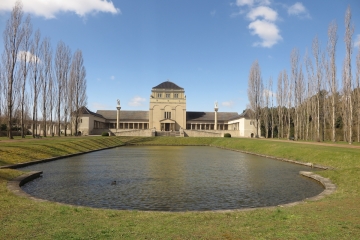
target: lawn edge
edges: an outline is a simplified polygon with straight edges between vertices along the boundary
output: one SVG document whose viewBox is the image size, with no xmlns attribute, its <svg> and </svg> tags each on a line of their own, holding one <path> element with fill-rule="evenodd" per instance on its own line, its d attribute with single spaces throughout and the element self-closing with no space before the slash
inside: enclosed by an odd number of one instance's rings
<svg viewBox="0 0 360 240">
<path fill-rule="evenodd" d="M 137 144 L 127 143 L 109 147 L 72 154 L 56 157 L 22 163 L 4 166 L 1 166 L 0 169 L 5 169 L 9 168 L 14 169 L 31 165 L 57 160 L 68 157 L 75 156 L 98 151 L 124 146 L 207 146 L 219 148 L 221 149 L 239 152 L 268 158 L 282 161 L 326 170 L 331 168 L 329 167 L 296 161 L 288 159 L 264 155 L 236 149 L 222 147 L 210 144 L 196 145 L 170 145 L 172 144 L 167 145 Z M 280 207 L 290 207 L 310 201 L 317 201 L 335 192 L 336 190 L 336 185 L 332 183 L 330 179 L 321 176 L 312 172 L 304 171 L 300 171 L 299 174 L 315 180 L 324 186 L 324 190 L 318 195 L 308 198 L 303 199 L 303 200 L 275 206 L 252 208 L 221 210 L 197 211 L 182 211 L 178 212 L 156 211 L 140 211 L 143 212 L 179 213 L 192 212 L 212 212 L 217 213 L 232 212 L 247 211 L 265 209 L 272 209 Z M 85 206 L 75 205 L 51 201 L 34 197 L 22 190 L 21 186 L 30 181 L 41 176 L 42 172 L 34 171 L 36 172 L 29 172 L 21 175 L 7 182 L 7 188 L 17 196 L 24 197 L 39 202 L 48 202 L 75 207 L 87 207 Z M 122 211 L 128 211 L 126 210 L 111 209 L 109 210 Z M 103 209 L 101 208 L 95 208 L 89 207 L 93 209 Z"/>
</svg>

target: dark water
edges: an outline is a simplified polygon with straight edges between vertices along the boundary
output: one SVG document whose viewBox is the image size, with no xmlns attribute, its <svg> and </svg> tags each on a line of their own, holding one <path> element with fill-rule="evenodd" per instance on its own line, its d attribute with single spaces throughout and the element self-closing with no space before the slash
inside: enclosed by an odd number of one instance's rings
<svg viewBox="0 0 360 240">
<path fill-rule="evenodd" d="M 64 203 L 102 208 L 144 210 L 178 211 L 195 210 L 218 210 L 270 206 L 297 201 L 316 195 L 323 191 L 323 186 L 298 174 L 300 170 L 311 171 L 310 168 L 298 165 L 211 147 L 156 146 L 137 147 L 121 147 L 31 166 L 21 169 L 43 171 L 43 177 L 28 183 L 22 188 L 27 192 L 36 197 Z M 116 181 L 116 185 L 112 185 L 112 181 Z"/>
</svg>

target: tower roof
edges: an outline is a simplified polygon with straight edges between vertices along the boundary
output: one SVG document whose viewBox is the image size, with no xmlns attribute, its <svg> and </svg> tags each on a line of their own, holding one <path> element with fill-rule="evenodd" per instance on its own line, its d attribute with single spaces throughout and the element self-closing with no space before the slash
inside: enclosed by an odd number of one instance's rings
<svg viewBox="0 0 360 240">
<path fill-rule="evenodd" d="M 180 87 L 174 83 L 170 81 L 166 81 L 152 88 L 155 89 L 179 89 L 183 90 L 184 89 Z"/>
</svg>

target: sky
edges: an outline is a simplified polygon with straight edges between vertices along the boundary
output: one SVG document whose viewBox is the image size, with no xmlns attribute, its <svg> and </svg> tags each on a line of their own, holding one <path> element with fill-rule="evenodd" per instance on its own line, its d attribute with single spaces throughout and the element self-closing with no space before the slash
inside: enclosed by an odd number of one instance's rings
<svg viewBox="0 0 360 240">
<path fill-rule="evenodd" d="M 284 69 L 290 70 L 290 54 L 293 48 L 297 48 L 302 59 L 308 49 L 310 55 L 313 38 L 318 35 L 323 52 L 326 50 L 328 25 L 334 20 L 338 23 L 337 70 L 341 74 L 341 67 L 345 56 L 344 31 L 344 18 L 347 7 L 351 7 L 353 24 L 355 28 L 353 38 L 353 69 L 355 73 L 355 58 L 360 46 L 360 0 L 306 0 L 300 1 L 284 0 L 280 1 L 270 0 L 150 0 L 23 0 L 23 11 L 31 16 L 34 31 L 40 29 L 42 38 L 49 37 L 55 54 L 57 42 L 62 41 L 69 46 L 73 53 L 78 49 L 82 50 L 87 74 L 87 85 L 88 107 L 91 111 L 116 109 L 116 100 L 120 98 L 122 110 L 148 110 L 151 89 L 161 83 L 168 80 L 185 89 L 187 103 L 187 111 L 213 111 L 215 101 L 219 102 L 219 111 L 241 113 L 248 104 L 247 92 L 249 71 L 253 62 L 258 59 L 264 83 L 272 76 L 274 82 L 272 92 L 276 92 L 276 84 L 278 73 Z M 2 35 L 15 0 L 0 0 L 0 31 Z M 0 37 L 0 53 L 3 53 L 3 39 Z"/>
</svg>

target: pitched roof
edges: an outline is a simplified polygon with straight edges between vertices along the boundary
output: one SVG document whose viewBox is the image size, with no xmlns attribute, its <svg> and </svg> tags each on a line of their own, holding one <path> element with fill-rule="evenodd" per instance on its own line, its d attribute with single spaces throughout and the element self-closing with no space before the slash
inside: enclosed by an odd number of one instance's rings
<svg viewBox="0 0 360 240">
<path fill-rule="evenodd" d="M 123 120 L 142 120 L 149 121 L 149 112 L 147 111 L 135 111 L 121 110 L 120 113 L 120 121 Z M 98 110 L 97 113 L 102 115 L 105 118 L 111 120 L 117 119 L 117 110 Z"/>
<path fill-rule="evenodd" d="M 93 115 L 97 117 L 104 118 L 101 114 L 95 113 L 91 111 L 87 108 L 84 106 L 79 109 L 81 114 L 84 115 L 88 114 Z"/>
<path fill-rule="evenodd" d="M 242 114 L 239 115 L 239 117 L 243 117 L 247 119 L 250 119 L 252 116 L 253 111 L 249 109 L 245 109 Z"/>
<path fill-rule="evenodd" d="M 193 112 L 187 111 L 186 114 L 186 120 L 189 121 L 214 121 L 215 117 L 215 112 Z M 236 117 L 239 116 L 238 113 L 234 112 L 218 112 L 217 117 L 218 121 L 227 121 Z"/>
<path fill-rule="evenodd" d="M 166 81 L 152 88 L 155 89 L 178 89 L 182 90 L 184 89 L 180 87 L 174 83 L 170 81 Z"/>
<path fill-rule="evenodd" d="M 245 109 L 241 114 L 231 119 L 228 120 L 234 120 L 242 118 L 249 119 L 251 119 L 251 115 L 252 111 L 249 109 Z"/>
</svg>

